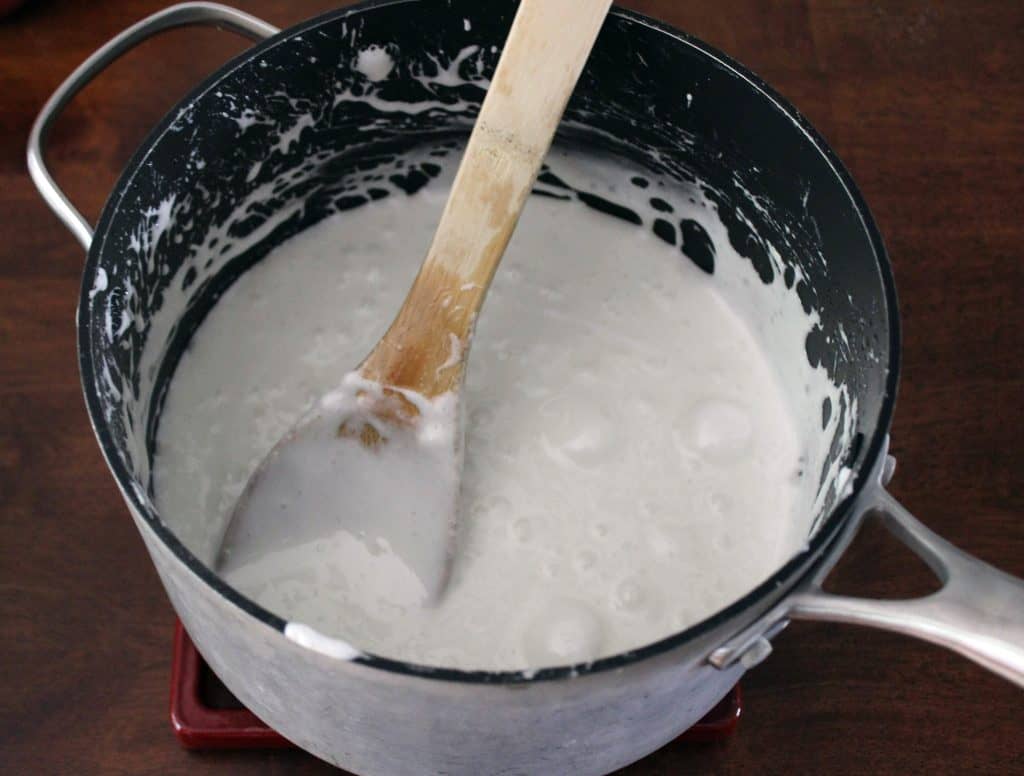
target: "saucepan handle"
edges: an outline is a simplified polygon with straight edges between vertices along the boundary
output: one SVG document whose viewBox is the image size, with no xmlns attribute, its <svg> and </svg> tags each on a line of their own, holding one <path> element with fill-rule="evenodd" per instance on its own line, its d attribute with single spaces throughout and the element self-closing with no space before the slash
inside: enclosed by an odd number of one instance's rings
<svg viewBox="0 0 1024 776">
<path fill-rule="evenodd" d="M 819 567 L 768 612 L 709 655 L 709 662 L 722 670 L 741 662 L 748 669 L 772 652 L 769 639 L 793 619 L 828 621 L 866 625 L 910 635 L 952 649 L 1024 688 L 1024 582 L 961 551 L 916 520 L 885 488 L 895 466 L 895 460 L 882 454 L 870 480 L 873 484 L 861 495 L 856 512 Z M 855 536 L 867 515 L 877 515 L 892 533 L 927 563 L 943 584 L 937 592 L 921 598 L 902 600 L 880 600 L 830 594 L 822 590 L 822 583 Z"/>
<path fill-rule="evenodd" d="M 798 593 L 789 599 L 791 618 L 830 621 L 867 625 L 914 636 L 951 649 L 1019 685 L 1024 687 L 1024 582 L 960 550 L 933 532 L 914 517 L 879 484 L 871 495 L 869 510 L 877 514 L 892 533 L 927 563 L 943 584 L 940 590 L 925 597 L 907 600 L 876 600 L 830 594 L 821 590 L 821 580 L 813 579 Z"/>
<path fill-rule="evenodd" d="M 89 249 L 93 233 L 92 227 L 57 185 L 46 166 L 44 156 L 48 134 L 53 122 L 70 100 L 111 62 L 143 41 L 162 31 L 183 26 L 202 25 L 216 26 L 258 41 L 276 34 L 279 29 L 248 14 L 220 4 L 204 2 L 189 2 L 171 6 L 144 19 L 121 32 L 89 57 L 62 83 L 45 104 L 32 127 L 28 142 L 27 159 L 30 175 L 45 201 L 85 248 Z"/>
</svg>

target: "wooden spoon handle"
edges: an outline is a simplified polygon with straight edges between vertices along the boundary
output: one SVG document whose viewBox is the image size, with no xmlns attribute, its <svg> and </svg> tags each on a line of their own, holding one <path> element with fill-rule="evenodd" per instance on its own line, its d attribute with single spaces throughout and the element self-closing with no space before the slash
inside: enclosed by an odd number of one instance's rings
<svg viewBox="0 0 1024 776">
<path fill-rule="evenodd" d="M 439 225 L 421 270 L 389 331 L 361 367 L 362 374 L 383 384 L 415 390 L 428 397 L 437 396 L 458 387 L 475 319 L 566 106 L 612 0 L 523 0 L 520 4 L 493 79 L 476 122 Z"/>
</svg>

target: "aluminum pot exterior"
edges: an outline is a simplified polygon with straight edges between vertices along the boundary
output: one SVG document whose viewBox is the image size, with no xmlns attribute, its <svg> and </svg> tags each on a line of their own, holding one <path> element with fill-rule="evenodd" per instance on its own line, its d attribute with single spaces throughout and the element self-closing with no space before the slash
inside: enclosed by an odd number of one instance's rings
<svg viewBox="0 0 1024 776">
<path fill-rule="evenodd" d="M 83 385 L 99 440 L 175 608 L 203 655 L 237 697 L 282 734 L 320 757 L 359 773 L 605 773 L 647 755 L 698 720 L 740 678 L 741 662 L 721 671 L 707 662 L 708 654 L 780 601 L 820 560 L 852 507 L 832 495 L 832 509 L 806 551 L 748 596 L 702 624 L 657 645 L 590 666 L 542 672 L 535 679 L 431 671 L 375 659 L 345 663 L 289 642 L 281 620 L 218 581 L 173 535 L 152 503 L 147 461 L 153 454 L 162 395 L 188 338 L 225 288 L 276 244 L 349 202 L 338 184 L 368 159 L 397 154 L 424 139 L 465 134 L 515 6 L 501 2 L 483 12 L 475 2 L 370 3 L 308 22 L 239 57 L 185 100 L 155 131 L 132 160 L 101 217 L 86 266 L 79 322 Z M 896 355 L 889 350 L 894 301 L 880 240 L 858 195 L 831 153 L 796 114 L 754 79 L 705 47 L 637 15 L 617 12 L 610 18 L 567 114 L 561 141 L 594 145 L 643 161 L 655 176 L 711 179 L 724 212 L 751 190 L 778 208 L 774 216 L 750 212 L 750 220 L 791 247 L 811 278 L 801 296 L 821 314 L 820 341 L 841 321 L 856 329 L 858 348 L 830 365 L 861 397 L 860 442 L 844 455 L 853 469 L 866 470 L 878 458 L 891 410 Z M 209 276 L 192 272 L 190 304 L 175 312 L 162 359 L 143 364 L 144 346 L 173 295 L 165 276 L 178 277 L 190 239 L 142 241 L 181 203 L 194 237 L 230 221 L 223 242 L 246 246 Z M 408 71 L 388 99 L 435 106 L 413 114 L 380 110 L 355 93 L 351 61 L 360 46 L 394 45 Z M 731 240 L 743 246 L 753 277 L 769 283 L 774 271 L 751 232 L 738 220 L 729 223 Z M 257 189 L 292 171 L 298 174 L 292 189 L 274 191 L 262 208 L 242 207 Z M 422 86 L 429 60 L 461 83 Z M 103 304 L 116 321 L 130 321 L 117 344 L 104 334 Z M 129 274 L 136 296 L 113 296 L 117 273 Z M 855 321 L 846 302 L 878 313 Z M 823 358 L 821 341 L 808 342 L 808 358 Z M 286 89 L 285 99 L 274 98 L 274 79 Z M 733 121 L 747 112 L 756 128 Z M 108 384 L 122 378 L 117 401 Z M 458 58 L 474 46 L 476 62 Z M 703 108 L 691 110 L 692 87 Z M 738 113 L 723 118 L 719 102 Z M 467 23 L 437 25 L 452 16 Z M 862 358 L 870 347 L 879 358 Z"/>
<path fill-rule="evenodd" d="M 723 672 L 706 663 L 706 654 L 734 630 L 728 624 L 685 646 L 621 668 L 587 676 L 529 683 L 463 683 L 394 673 L 325 657 L 299 646 L 224 599 L 184 566 L 141 520 L 136 520 L 167 593 L 193 640 L 214 671 L 248 708 L 297 745 L 329 762 L 354 773 L 407 775 L 504 773 L 601 774 L 612 772 L 653 752 L 693 725 L 729 691 L 744 671 L 740 665 Z"/>
</svg>

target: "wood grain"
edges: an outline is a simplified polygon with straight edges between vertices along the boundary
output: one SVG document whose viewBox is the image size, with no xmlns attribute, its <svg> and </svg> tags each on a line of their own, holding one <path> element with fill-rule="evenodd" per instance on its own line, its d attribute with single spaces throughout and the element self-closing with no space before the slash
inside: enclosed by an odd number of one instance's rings
<svg viewBox="0 0 1024 776">
<path fill-rule="evenodd" d="M 893 258 L 904 318 L 904 372 L 892 446 L 900 461 L 893 490 L 924 521 L 961 547 L 1017 575 L 1024 575 L 1024 469 L 1022 465 L 1024 361 L 1024 7 L 1018 0 L 894 0 L 880 4 L 850 0 L 635 0 L 624 4 L 688 30 L 747 64 L 792 100 L 825 135 L 851 170 L 877 217 Z M 94 442 L 78 387 L 73 321 L 83 254 L 42 203 L 26 176 L 24 146 L 31 120 L 45 99 L 74 66 L 115 33 L 163 5 L 157 0 L 31 0 L 0 25 L 0 768 L 4 773 L 217 774 L 329 773 L 328 767 L 299 752 L 189 754 L 179 748 L 168 725 L 167 702 L 172 612 Z M 1024 695 L 1007 683 L 938 648 L 873 631 L 797 623 L 776 641 L 776 654 L 744 681 L 746 711 L 737 735 L 726 744 L 700 748 L 671 746 L 623 772 L 631 775 L 685 773 L 1024 773 Z M 77 97 L 53 134 L 55 174 L 87 216 L 94 219 L 122 166 L 152 124 L 200 78 L 247 44 L 213 30 L 183 30 L 144 44 Z M 923 574 L 905 552 L 874 531 L 855 545 L 833 582 L 841 589 L 893 596 L 920 582 Z M 337 5 L 329 0 L 239 0 L 237 6 L 284 27 Z"/>
</svg>

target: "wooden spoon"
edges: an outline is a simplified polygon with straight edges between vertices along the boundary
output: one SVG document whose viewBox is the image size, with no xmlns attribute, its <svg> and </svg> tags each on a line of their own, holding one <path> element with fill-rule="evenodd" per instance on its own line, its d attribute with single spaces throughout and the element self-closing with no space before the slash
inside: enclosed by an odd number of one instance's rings
<svg viewBox="0 0 1024 776">
<path fill-rule="evenodd" d="M 233 579 L 300 572 L 311 548 L 329 556 L 340 577 L 380 588 L 373 593 L 396 605 L 425 602 L 438 597 L 447 580 L 462 462 L 461 390 L 476 317 L 609 6 L 611 0 L 522 0 L 493 79 L 476 122 L 430 249 L 415 281 L 393 323 L 356 372 L 347 375 L 340 389 L 324 397 L 273 449 L 250 480 L 228 523 L 217 569 Z"/>
</svg>

